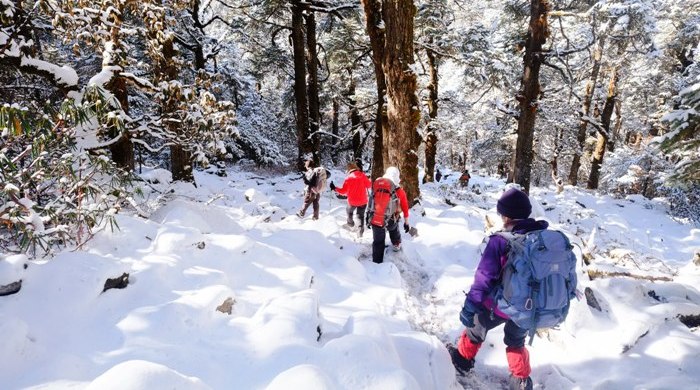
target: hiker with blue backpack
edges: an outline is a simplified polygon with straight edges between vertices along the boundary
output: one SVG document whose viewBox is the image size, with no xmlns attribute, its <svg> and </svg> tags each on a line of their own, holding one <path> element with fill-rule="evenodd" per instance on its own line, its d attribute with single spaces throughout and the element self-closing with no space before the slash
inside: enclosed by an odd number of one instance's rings
<svg viewBox="0 0 700 390">
<path fill-rule="evenodd" d="M 393 252 L 398 252 L 401 248 L 401 235 L 399 231 L 399 222 L 403 211 L 404 222 L 403 226 L 406 233 L 410 232 L 410 226 L 408 222 L 409 210 L 407 198 L 404 190 L 400 186 L 400 171 L 394 166 L 387 168 L 383 177 L 377 178 L 372 185 L 372 191 L 367 210 L 367 223 L 371 226 L 373 234 L 372 255 L 373 262 L 382 264 L 384 255 L 386 234 L 388 230 Z"/>
<path fill-rule="evenodd" d="M 531 370 L 528 351 L 525 346 L 526 337 L 530 335 L 530 344 L 537 329 L 556 326 L 564 320 L 568 312 L 570 300 L 575 296 L 576 286 L 575 260 L 570 243 L 563 233 L 549 229 L 546 221 L 529 218 L 532 208 L 529 198 L 525 193 L 512 187 L 504 193 L 497 202 L 496 208 L 503 221 L 503 231 L 490 236 L 475 273 L 474 279 L 460 314 L 460 321 L 466 328 L 459 338 L 456 347 L 448 343 L 447 348 L 458 374 L 465 375 L 474 367 L 476 355 L 490 330 L 504 323 L 504 342 L 506 346 L 506 356 L 510 372 L 509 389 L 531 390 L 533 386 L 530 376 Z"/>
</svg>

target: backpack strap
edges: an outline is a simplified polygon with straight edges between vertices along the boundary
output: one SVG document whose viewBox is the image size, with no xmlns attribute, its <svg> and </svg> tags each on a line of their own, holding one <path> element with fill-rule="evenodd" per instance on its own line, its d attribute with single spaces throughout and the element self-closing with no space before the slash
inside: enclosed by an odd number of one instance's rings
<svg viewBox="0 0 700 390">
<path fill-rule="evenodd" d="M 513 258 L 510 254 L 511 251 L 523 251 L 525 247 L 525 241 L 528 235 L 537 234 L 537 239 L 541 250 L 546 249 L 542 235 L 543 230 L 533 231 L 523 234 L 503 231 L 494 233 L 506 239 L 510 246 L 508 259 L 501 272 L 501 275 L 507 266 L 512 265 Z M 529 298 L 524 307 L 532 309 L 537 306 L 537 297 L 540 287 L 540 283 L 533 280 L 530 285 L 531 289 Z M 529 338 L 528 344 L 531 346 L 534 339 L 538 317 L 533 309 L 530 318 L 530 325 L 527 331 Z"/>
<path fill-rule="evenodd" d="M 541 230 L 537 232 L 538 248 L 538 250 L 546 250 L 547 248 L 543 238 L 542 233 L 545 230 Z"/>
<path fill-rule="evenodd" d="M 517 251 L 522 251 L 524 248 L 524 244 L 522 238 L 526 237 L 526 234 L 522 234 L 504 231 L 499 231 L 494 233 L 494 234 L 502 237 L 507 240 L 509 246 L 508 250 L 510 251 L 514 249 Z M 510 255 L 509 260 L 510 262 Z"/>
<path fill-rule="evenodd" d="M 558 230 L 553 230 L 560 234 L 564 240 L 566 244 L 566 248 L 569 250 L 573 250 L 573 248 L 574 248 L 569 239 L 564 233 Z"/>
</svg>

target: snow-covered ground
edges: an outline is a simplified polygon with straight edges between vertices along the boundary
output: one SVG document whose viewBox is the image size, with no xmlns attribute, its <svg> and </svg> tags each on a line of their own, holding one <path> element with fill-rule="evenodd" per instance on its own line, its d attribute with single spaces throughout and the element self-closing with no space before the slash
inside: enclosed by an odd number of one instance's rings
<svg viewBox="0 0 700 390">
<path fill-rule="evenodd" d="M 66 251 L 44 261 L 27 263 L 24 257 L 7 255 L 0 259 L 0 286 L 22 279 L 21 292 L 0 298 L 0 388 L 5 389 L 383 389 L 459 389 L 444 343 L 455 339 L 461 331 L 458 314 L 473 277 L 482 244 L 496 218 L 495 203 L 503 189 L 503 181 L 474 175 L 469 190 L 456 189 L 454 172 L 439 183 L 422 186 L 423 210 L 414 209 L 411 219 L 420 234 L 416 237 L 404 236 L 404 252 L 388 254 L 383 265 L 370 262 L 371 231 L 359 239 L 343 227 L 345 202 L 326 193 L 321 200 L 321 217 L 317 222 L 293 215 L 301 204 L 302 184 L 297 175 L 281 176 L 230 171 L 228 177 L 197 173 L 198 188 L 178 183 L 171 194 L 159 171 L 147 176 L 162 181 L 145 187 L 149 219 L 126 214 L 118 215 L 119 231 L 103 231 L 79 251 Z M 682 324 L 678 315 L 700 315 L 700 266 L 692 262 L 700 248 L 700 230 L 667 217 L 664 202 L 635 197 L 615 199 L 568 186 L 560 195 L 551 188 L 532 188 L 534 215 L 564 231 L 577 246 L 577 257 L 585 253 L 592 265 L 580 265 L 580 291 L 590 287 L 602 310 L 591 309 L 585 299 L 574 301 L 568 319 L 560 329 L 540 334 L 530 348 L 536 389 L 700 389 L 700 330 Z M 502 327 L 490 332 L 467 386 L 476 389 L 498 389 L 507 374 Z M 103 290 L 106 279 L 116 277 L 129 272 L 127 288 Z M 585 272 L 628 274 L 632 276 L 589 279 Z M 332 179 L 338 184 L 345 178 L 342 171 L 333 171 Z M 216 309 L 228 299 L 231 312 Z"/>
</svg>

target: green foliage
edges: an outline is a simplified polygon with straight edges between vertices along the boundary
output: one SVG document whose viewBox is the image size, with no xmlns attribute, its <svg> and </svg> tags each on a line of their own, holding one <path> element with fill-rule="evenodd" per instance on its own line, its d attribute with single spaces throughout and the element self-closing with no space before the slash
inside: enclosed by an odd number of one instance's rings
<svg viewBox="0 0 700 390">
<path fill-rule="evenodd" d="M 114 216 L 127 195 L 127 177 L 116 171 L 111 161 L 107 157 L 76 150 L 73 135 L 75 126 L 84 123 L 96 113 L 93 106 L 77 106 L 69 99 L 60 104 L 58 110 L 54 112 L 48 106 L 44 114 L 14 105 L 5 104 L 0 109 L 0 126 L 3 146 L 0 152 L 0 245 L 5 252 L 26 252 L 33 256 L 48 253 L 58 246 L 81 245 L 94 235 L 97 229 L 107 226 L 116 227 Z"/>
<path fill-rule="evenodd" d="M 669 214 L 683 222 L 691 222 L 700 227 L 700 185 L 694 184 L 683 188 L 679 187 L 666 187 L 664 186 L 659 188 L 659 195 L 663 196 L 667 199 L 669 208 Z"/>
<path fill-rule="evenodd" d="M 661 150 L 671 155 L 676 161 L 675 172 L 668 177 L 668 183 L 681 186 L 694 185 L 700 184 L 700 80 L 691 86 L 681 91 L 679 95 L 679 107 L 662 118 L 670 124 L 671 132 L 664 137 L 660 144 Z"/>
</svg>

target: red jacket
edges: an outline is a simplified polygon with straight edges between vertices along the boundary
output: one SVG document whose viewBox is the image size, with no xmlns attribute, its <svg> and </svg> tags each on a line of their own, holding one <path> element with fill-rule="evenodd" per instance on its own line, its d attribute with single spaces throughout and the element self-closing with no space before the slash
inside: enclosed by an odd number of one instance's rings
<svg viewBox="0 0 700 390">
<path fill-rule="evenodd" d="M 367 189 L 371 188 L 371 182 L 367 176 L 362 172 L 358 170 L 351 171 L 341 187 L 335 187 L 335 191 L 339 194 L 347 196 L 347 200 L 350 206 L 365 206 L 368 202 Z"/>
<path fill-rule="evenodd" d="M 409 214 L 409 210 L 407 198 L 406 194 L 403 188 L 399 187 L 396 191 L 396 194 L 399 200 L 400 207 L 404 217 L 404 222 L 408 221 Z"/>
</svg>

